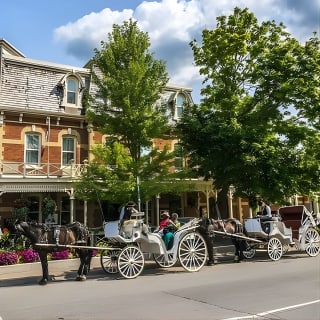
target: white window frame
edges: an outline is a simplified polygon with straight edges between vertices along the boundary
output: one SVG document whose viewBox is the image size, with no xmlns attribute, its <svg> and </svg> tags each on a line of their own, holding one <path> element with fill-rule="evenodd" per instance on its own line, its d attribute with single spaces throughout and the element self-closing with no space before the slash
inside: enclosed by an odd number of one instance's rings
<svg viewBox="0 0 320 320">
<path fill-rule="evenodd" d="M 187 100 L 185 95 L 181 93 L 178 93 L 176 97 L 175 112 L 175 119 L 180 119 L 186 102 Z"/>
<path fill-rule="evenodd" d="M 74 106 L 78 105 L 79 95 L 79 81 L 76 77 L 72 76 L 69 76 L 66 80 L 66 97 L 67 105 L 71 105 Z M 71 102 L 69 101 L 69 97 L 72 95 L 73 98 Z M 74 88 L 71 88 L 71 82 L 74 83 Z"/>
<path fill-rule="evenodd" d="M 40 165 L 41 155 L 41 136 L 39 133 L 29 132 L 27 133 L 25 133 L 25 138 L 24 155 L 25 161 L 24 161 L 27 165 L 34 166 L 38 166 Z M 37 153 L 37 160 L 35 161 L 28 161 L 28 154 L 30 153 Z M 37 137 L 38 141 L 33 145 L 30 145 L 30 141 L 28 141 L 30 136 Z"/>
<path fill-rule="evenodd" d="M 174 160 L 174 166 L 175 172 L 177 172 L 181 171 L 184 166 L 184 162 L 182 146 L 180 143 L 175 143 L 174 146 L 175 157 Z M 177 153 L 179 151 L 181 151 L 181 156 L 178 156 Z M 175 165 L 179 162 L 181 165 L 182 166 L 177 166 Z M 180 150 L 176 150 L 179 148 L 180 148 Z"/>
<path fill-rule="evenodd" d="M 77 144 L 76 138 L 73 136 L 66 135 L 62 137 L 61 154 L 61 162 L 62 166 L 67 166 L 71 165 L 71 160 L 74 164 L 76 161 L 76 151 L 77 147 L 76 142 Z M 71 140 L 73 140 L 73 150 L 64 150 L 64 142 L 66 139 Z M 64 159 L 64 155 L 66 155 L 67 154 L 72 154 L 72 158 L 68 159 L 69 160 L 65 163 Z"/>
<path fill-rule="evenodd" d="M 67 73 L 61 80 L 58 84 L 58 86 L 62 92 L 62 96 L 61 107 L 80 108 L 81 106 L 81 93 L 83 88 L 84 90 L 84 85 L 82 81 L 81 76 L 75 73 Z M 71 96 L 73 98 L 70 100 Z"/>
</svg>

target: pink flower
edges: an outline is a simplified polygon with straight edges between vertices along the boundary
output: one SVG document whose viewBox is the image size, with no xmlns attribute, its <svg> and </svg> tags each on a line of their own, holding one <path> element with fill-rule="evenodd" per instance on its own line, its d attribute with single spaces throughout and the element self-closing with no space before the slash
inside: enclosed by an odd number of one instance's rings
<svg viewBox="0 0 320 320">
<path fill-rule="evenodd" d="M 8 265 L 17 264 L 19 259 L 19 257 L 17 253 L 15 252 L 3 252 L 1 253 L 0 254 L 0 265 Z"/>
</svg>

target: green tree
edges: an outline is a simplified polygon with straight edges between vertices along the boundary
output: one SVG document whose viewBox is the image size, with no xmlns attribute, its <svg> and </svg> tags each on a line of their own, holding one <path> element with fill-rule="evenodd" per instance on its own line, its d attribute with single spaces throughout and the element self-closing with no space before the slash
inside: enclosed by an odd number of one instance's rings
<svg viewBox="0 0 320 320">
<path fill-rule="evenodd" d="M 108 41 L 101 43 L 101 50 L 95 50 L 95 55 L 92 60 L 93 72 L 93 79 L 97 89 L 95 95 L 91 97 L 91 104 L 87 111 L 87 119 L 95 129 L 108 137 L 107 141 L 102 145 L 96 146 L 93 151 L 95 158 L 88 166 L 81 182 L 77 184 L 78 197 L 86 198 L 95 196 L 93 190 L 98 191 L 101 199 L 124 202 L 130 199 L 138 200 L 136 195 L 140 194 L 141 200 L 145 201 L 164 190 L 169 191 L 174 189 L 174 175 L 170 174 L 169 170 L 174 154 L 167 149 L 157 150 L 153 144 L 153 139 L 158 138 L 166 139 L 170 133 L 167 115 L 167 106 L 160 103 L 160 96 L 168 81 L 168 76 L 164 62 L 155 59 L 149 49 L 150 43 L 148 34 L 139 30 L 136 22 L 129 20 L 120 25 L 114 25 L 112 32 L 108 34 Z"/>
<path fill-rule="evenodd" d="M 316 49 L 315 39 L 303 46 L 288 33 L 282 23 L 278 25 L 273 21 L 258 23 L 256 17 L 246 9 L 235 8 L 232 15 L 217 17 L 217 27 L 212 30 L 203 30 L 201 46 L 194 40 L 190 44 L 194 54 L 195 64 L 200 67 L 200 73 L 205 76 L 204 87 L 201 92 L 203 97 L 200 106 L 195 106 L 186 110 L 178 127 L 181 132 L 181 139 L 185 149 L 190 153 L 190 166 L 197 168 L 198 175 L 214 178 L 215 187 L 220 190 L 220 195 L 225 196 L 230 184 L 235 185 L 238 196 L 247 197 L 254 207 L 257 194 L 273 201 L 284 201 L 286 196 L 318 189 L 319 181 L 318 175 L 314 175 L 313 170 L 318 169 L 319 158 L 318 153 L 311 156 L 304 151 L 313 147 L 319 138 L 318 132 L 302 115 L 306 116 L 308 108 L 319 106 L 319 67 L 312 69 L 320 53 Z M 318 80 L 313 83 L 309 79 Z"/>
</svg>

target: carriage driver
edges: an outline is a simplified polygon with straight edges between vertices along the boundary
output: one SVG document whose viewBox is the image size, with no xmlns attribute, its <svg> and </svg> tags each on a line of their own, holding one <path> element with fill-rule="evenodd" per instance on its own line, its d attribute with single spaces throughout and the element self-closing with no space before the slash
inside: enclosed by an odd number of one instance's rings
<svg viewBox="0 0 320 320">
<path fill-rule="evenodd" d="M 129 201 L 124 207 L 123 206 L 120 212 L 119 220 L 129 220 L 130 218 L 132 213 L 137 213 L 138 211 L 139 210 L 135 209 L 136 205 L 133 201 Z"/>
<path fill-rule="evenodd" d="M 256 216 L 259 217 L 261 222 L 261 226 L 263 230 L 267 233 L 269 233 L 269 223 L 266 221 L 271 221 L 272 219 L 272 215 L 270 206 L 263 200 L 260 200 L 258 203 L 261 208 L 261 215 Z"/>
</svg>

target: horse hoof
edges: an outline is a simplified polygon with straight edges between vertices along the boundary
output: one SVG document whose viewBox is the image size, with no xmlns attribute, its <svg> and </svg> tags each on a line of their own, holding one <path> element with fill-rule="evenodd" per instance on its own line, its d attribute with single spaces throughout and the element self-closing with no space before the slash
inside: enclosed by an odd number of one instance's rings
<svg viewBox="0 0 320 320">
<path fill-rule="evenodd" d="M 214 261 L 210 261 L 210 259 L 207 263 L 207 266 L 213 266 L 214 265 Z"/>
<path fill-rule="evenodd" d="M 86 276 L 84 275 L 78 275 L 75 280 L 78 281 L 85 281 L 86 280 Z"/>
<path fill-rule="evenodd" d="M 47 285 L 48 281 L 47 279 L 42 279 L 39 281 L 39 285 Z"/>
</svg>

